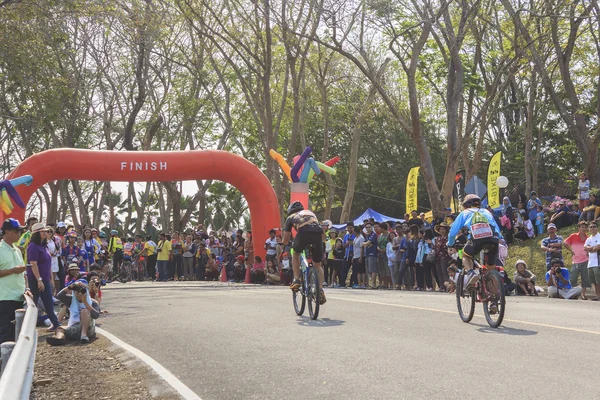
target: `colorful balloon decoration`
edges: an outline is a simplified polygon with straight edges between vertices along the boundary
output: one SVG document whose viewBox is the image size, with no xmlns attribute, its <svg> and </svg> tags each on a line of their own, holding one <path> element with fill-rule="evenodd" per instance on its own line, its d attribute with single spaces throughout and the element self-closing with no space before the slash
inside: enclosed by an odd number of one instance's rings
<svg viewBox="0 0 600 400">
<path fill-rule="evenodd" d="M 15 179 L 9 180 L 4 180 L 0 181 L 0 207 L 5 215 L 10 215 L 14 208 L 12 201 L 13 201 L 21 208 L 25 208 L 25 204 L 14 187 L 19 185 L 24 184 L 28 186 L 32 183 L 33 179 L 30 175 L 26 175 Z"/>
<path fill-rule="evenodd" d="M 293 158 L 293 165 L 291 168 L 282 155 L 271 149 L 269 153 L 272 158 L 278 163 L 288 178 L 290 182 L 301 183 L 310 183 L 315 175 L 319 175 L 322 171 L 331 175 L 336 175 L 336 170 L 331 167 L 340 161 L 340 157 L 337 156 L 323 163 L 315 160 L 310 156 L 312 150 L 310 147 L 306 147 L 302 154 L 298 155 Z"/>
</svg>

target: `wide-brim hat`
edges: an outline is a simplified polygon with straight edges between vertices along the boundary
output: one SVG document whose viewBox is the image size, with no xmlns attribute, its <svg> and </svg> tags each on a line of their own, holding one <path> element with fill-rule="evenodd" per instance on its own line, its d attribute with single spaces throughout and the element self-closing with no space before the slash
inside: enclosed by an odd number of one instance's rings
<svg viewBox="0 0 600 400">
<path fill-rule="evenodd" d="M 71 263 L 68 268 L 68 271 L 75 270 L 79 271 L 79 266 L 75 263 Z"/>
<path fill-rule="evenodd" d="M 37 223 L 33 225 L 32 228 L 31 232 L 33 233 L 42 232 L 46 232 L 49 230 L 47 226 L 46 228 L 46 225 L 42 223 Z"/>
<path fill-rule="evenodd" d="M 438 234 L 440 229 L 441 228 L 446 228 L 449 232 L 450 227 L 449 225 L 443 222 L 441 223 L 436 225 L 434 229 Z"/>
</svg>

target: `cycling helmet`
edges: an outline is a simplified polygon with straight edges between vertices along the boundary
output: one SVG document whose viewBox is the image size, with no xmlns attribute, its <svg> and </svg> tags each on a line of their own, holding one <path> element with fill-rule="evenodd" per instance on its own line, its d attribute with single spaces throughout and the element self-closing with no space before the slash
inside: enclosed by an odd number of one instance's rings
<svg viewBox="0 0 600 400">
<path fill-rule="evenodd" d="M 463 203 L 463 207 L 466 208 L 477 206 L 477 207 L 481 205 L 481 198 L 478 196 L 474 194 L 469 194 L 464 198 Z"/>
<path fill-rule="evenodd" d="M 105 238 L 106 236 L 105 232 L 101 231 L 99 234 L 100 239 L 101 238 Z"/>
<path fill-rule="evenodd" d="M 297 201 L 296 201 L 292 203 L 291 203 L 287 211 L 288 216 L 297 212 L 304 210 L 304 208 L 301 202 Z"/>
<path fill-rule="evenodd" d="M 322 227 L 323 226 L 327 226 L 327 229 L 330 230 L 332 226 L 332 222 L 329 220 L 325 220 L 321 222 Z"/>
<path fill-rule="evenodd" d="M 110 231 L 110 235 L 113 236 L 118 235 L 118 231 L 113 229 L 113 230 Z"/>
</svg>

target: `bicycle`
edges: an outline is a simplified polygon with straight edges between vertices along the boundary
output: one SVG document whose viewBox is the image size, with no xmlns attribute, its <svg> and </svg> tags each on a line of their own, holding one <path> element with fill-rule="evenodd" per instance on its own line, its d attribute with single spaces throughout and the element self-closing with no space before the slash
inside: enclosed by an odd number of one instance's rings
<svg viewBox="0 0 600 400">
<path fill-rule="evenodd" d="M 295 311 L 298 316 L 300 316 L 304 314 L 307 297 L 310 318 L 315 321 L 318 317 L 320 306 L 320 298 L 321 294 L 319 289 L 318 280 L 318 274 L 316 268 L 307 262 L 304 252 L 301 255 L 301 289 L 297 291 L 293 291 L 293 302 Z"/>
<path fill-rule="evenodd" d="M 117 279 L 122 283 L 126 283 L 130 281 L 131 281 L 132 275 L 132 268 L 133 266 L 132 261 L 128 260 L 123 260 L 119 268 Z"/>
<path fill-rule="evenodd" d="M 467 290 L 465 287 L 465 268 L 460 272 L 456 284 L 456 292 L 457 304 L 459 315 L 463 322 L 468 323 L 471 321 L 474 315 L 475 303 L 483 303 L 483 308 L 485 317 L 489 325 L 493 328 L 498 328 L 502 323 L 505 312 L 505 297 L 503 281 L 499 273 L 495 270 L 489 271 L 481 266 L 474 258 L 474 268 L 479 269 L 480 278 L 476 284 Z M 490 310 L 491 305 L 496 305 L 496 311 Z"/>
</svg>

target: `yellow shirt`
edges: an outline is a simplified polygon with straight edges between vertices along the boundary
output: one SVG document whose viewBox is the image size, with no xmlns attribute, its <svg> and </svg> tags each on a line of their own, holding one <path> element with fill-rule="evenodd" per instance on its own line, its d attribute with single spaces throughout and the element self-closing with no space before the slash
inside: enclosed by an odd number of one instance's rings
<svg viewBox="0 0 600 400">
<path fill-rule="evenodd" d="M 122 240 L 118 237 L 111 237 L 109 241 L 108 249 L 110 253 L 114 253 L 116 250 L 121 249 L 122 251 L 123 247 Z"/>
<path fill-rule="evenodd" d="M 160 261 L 167 261 L 169 260 L 169 256 L 172 248 L 171 241 L 169 241 L 165 240 L 163 244 L 162 241 L 159 241 L 158 246 L 160 248 L 162 242 L 162 247 L 160 251 L 158 253 L 157 260 Z"/>
<path fill-rule="evenodd" d="M 144 248 L 142 248 L 147 250 L 147 256 L 151 256 L 155 254 L 156 252 L 156 246 L 155 246 L 153 241 L 148 241 L 144 244 Z"/>
</svg>

